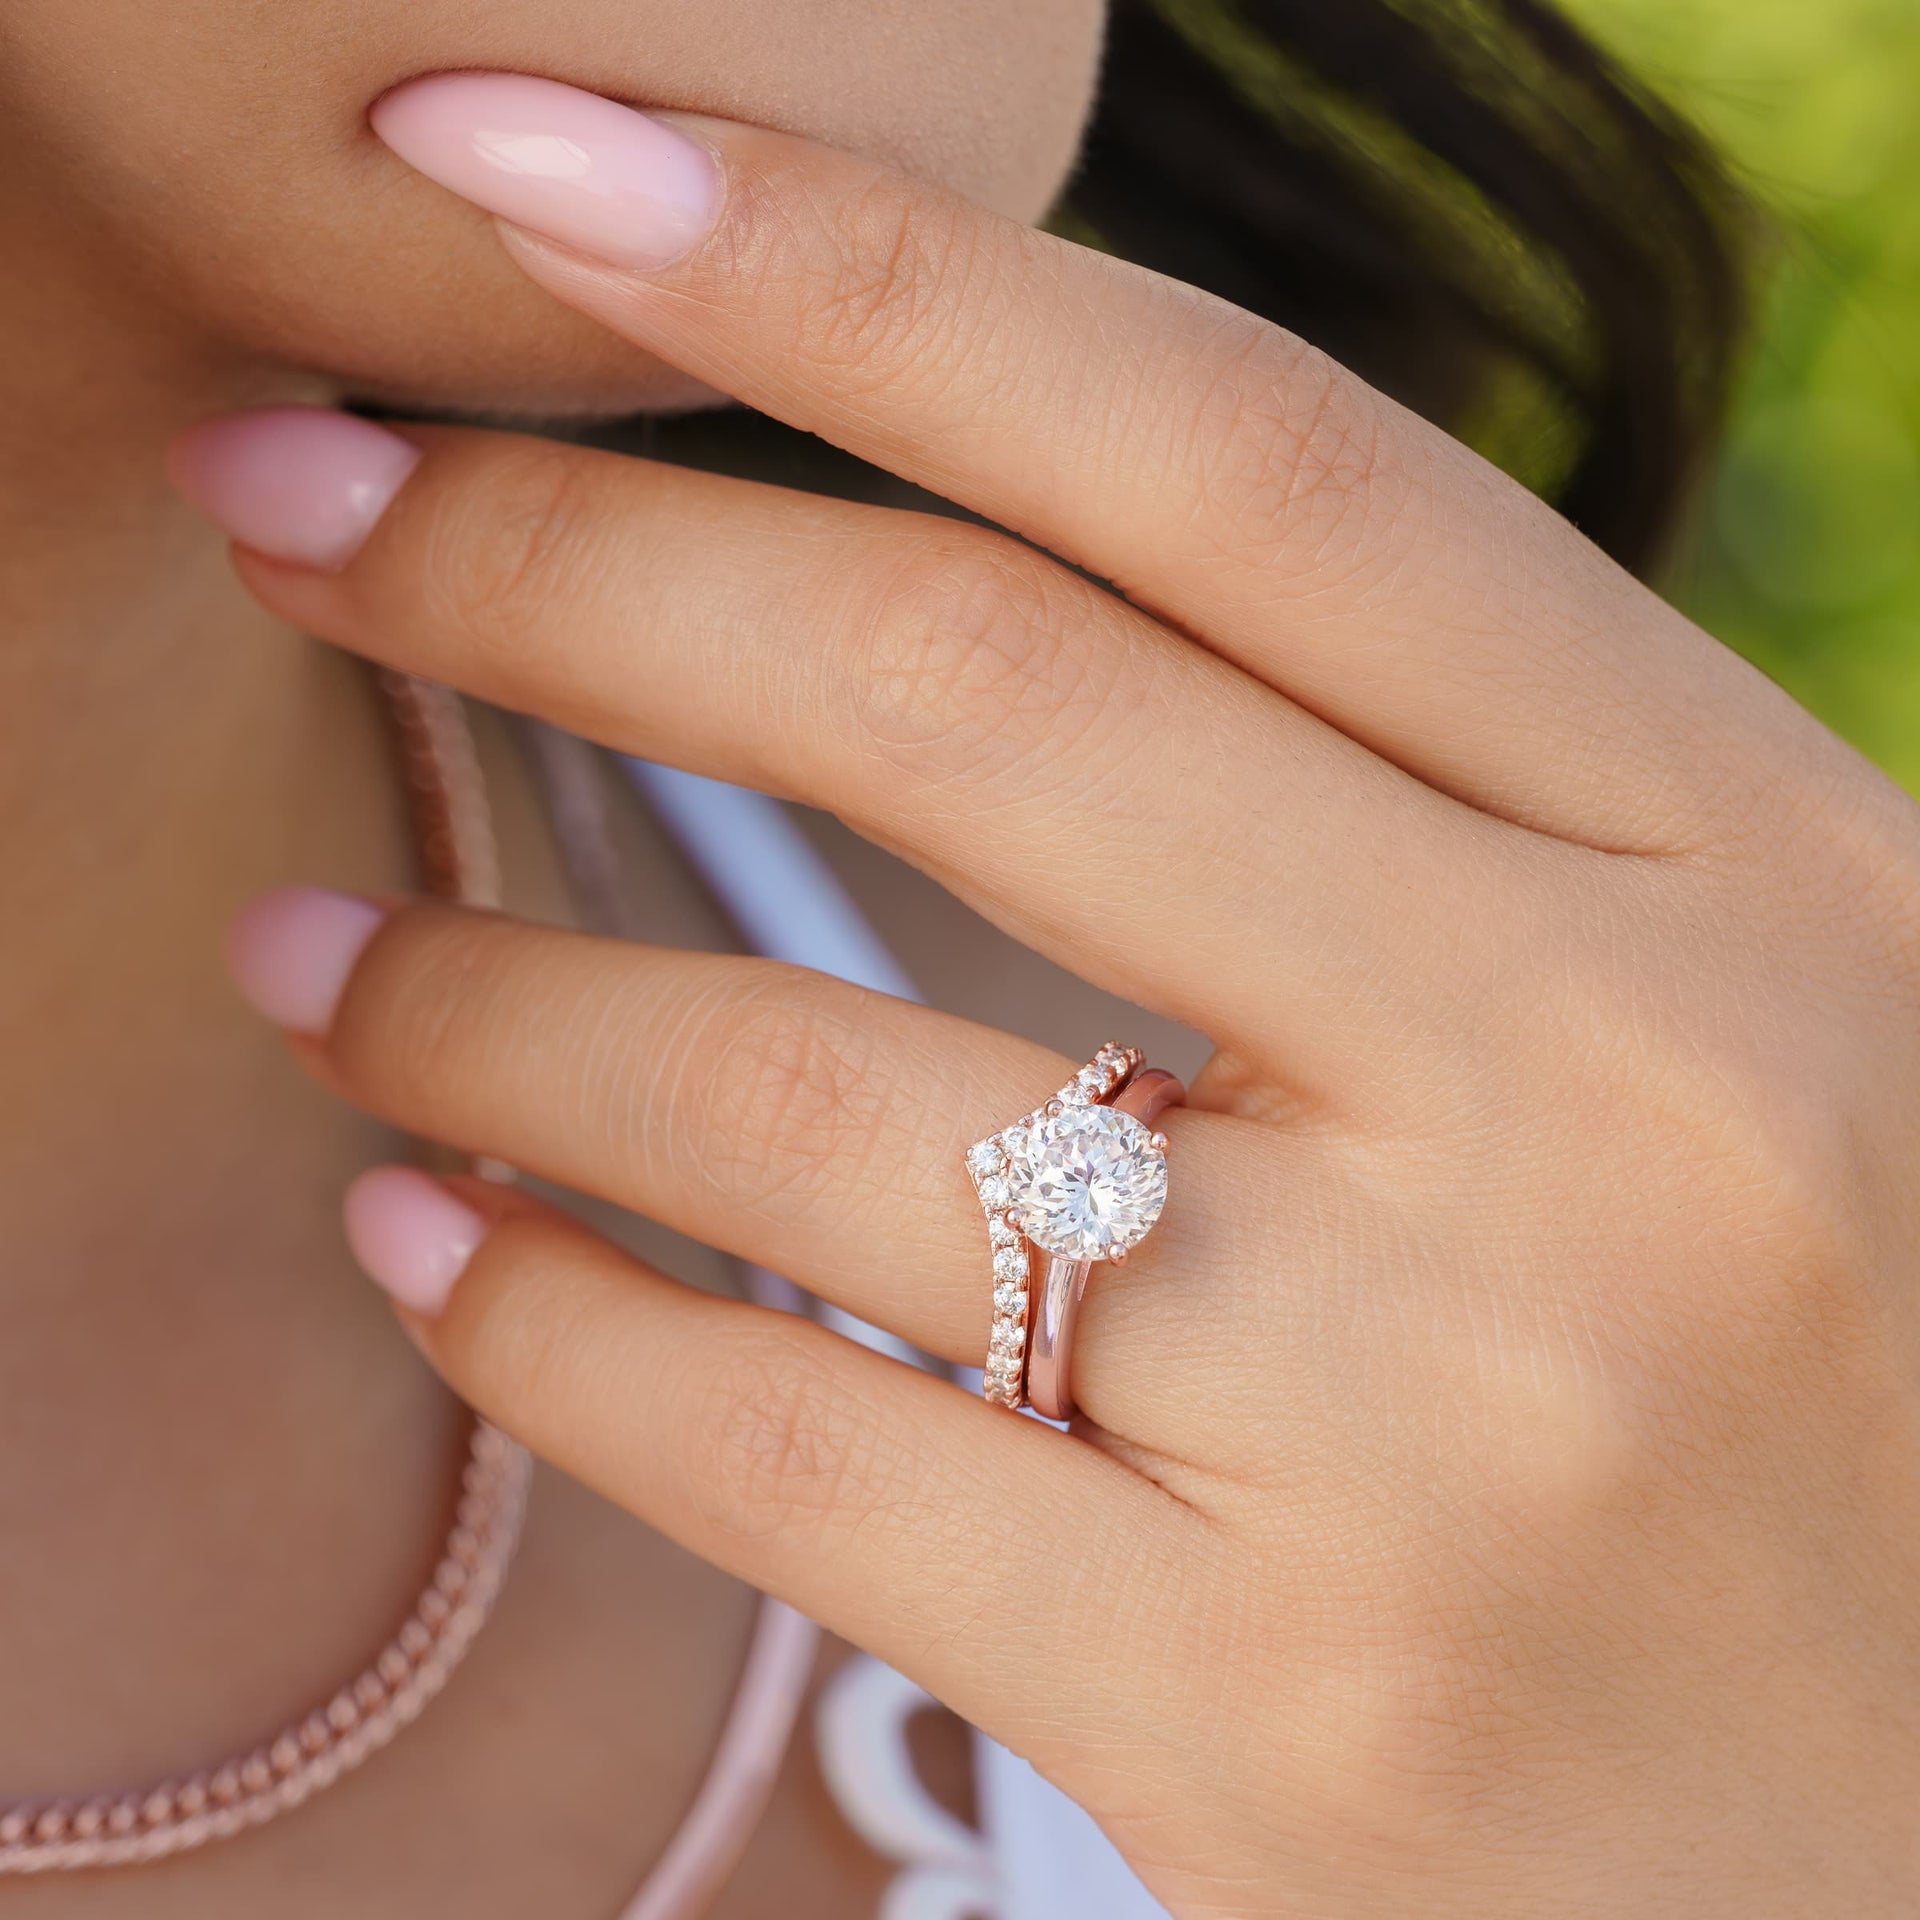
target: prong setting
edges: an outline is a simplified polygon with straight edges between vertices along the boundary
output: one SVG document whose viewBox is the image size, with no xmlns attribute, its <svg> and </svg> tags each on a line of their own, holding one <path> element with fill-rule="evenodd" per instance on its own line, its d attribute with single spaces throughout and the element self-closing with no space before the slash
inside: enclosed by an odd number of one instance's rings
<svg viewBox="0 0 1920 1920">
<path fill-rule="evenodd" d="M 1026 1404 L 1026 1379 L 1033 1328 L 1035 1257 L 1067 1262 L 1124 1264 L 1133 1246 L 1151 1230 L 1164 1203 L 1166 1138 L 1113 1104 L 1145 1064 L 1141 1051 L 1110 1042 L 1041 1107 L 966 1149 L 965 1161 L 987 1220 L 993 1280 L 992 1315 L 982 1391 L 989 1401 L 1015 1411 Z"/>
</svg>

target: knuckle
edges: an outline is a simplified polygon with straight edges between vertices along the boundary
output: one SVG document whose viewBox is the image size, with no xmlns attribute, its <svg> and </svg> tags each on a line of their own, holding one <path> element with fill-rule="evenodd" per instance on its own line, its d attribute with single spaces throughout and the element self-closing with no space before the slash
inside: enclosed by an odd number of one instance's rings
<svg viewBox="0 0 1920 1920">
<path fill-rule="evenodd" d="M 743 994 L 735 992 L 694 1016 L 685 1055 L 692 1064 L 680 1090 L 688 1121 L 684 1137 L 700 1142 L 699 1164 L 688 1172 L 731 1207 L 770 1217 L 846 1189 L 875 1150 L 884 1126 L 884 1077 L 875 1071 L 874 1041 L 825 994 L 807 994 L 790 977 L 774 976 Z"/>
<path fill-rule="evenodd" d="M 892 175 L 881 175 L 834 205 L 821 240 L 832 269 L 802 282 L 794 316 L 812 353 L 871 387 L 891 387 L 941 357 L 951 338 L 955 316 L 965 310 L 972 221 L 963 211 Z"/>
<path fill-rule="evenodd" d="M 689 1431 L 701 1436 L 702 1471 L 692 1479 L 705 1523 L 725 1538 L 752 1541 L 814 1535 L 857 1518 L 859 1509 L 881 1494 L 884 1475 L 867 1408 L 845 1389 L 827 1363 L 796 1340 L 756 1333 L 747 1339 L 701 1384 Z"/>
<path fill-rule="evenodd" d="M 1325 355 L 1272 324 L 1235 312 L 1221 316 L 1197 362 L 1196 384 L 1181 419 L 1179 456 L 1201 479 L 1193 494 L 1203 548 L 1235 561 L 1269 565 L 1283 555 L 1288 591 L 1347 583 L 1386 546 L 1370 537 L 1381 515 L 1398 505 L 1405 486 L 1383 455 L 1384 419 L 1380 398 Z"/>
<path fill-rule="evenodd" d="M 442 494 L 424 543 L 422 587 L 428 621 L 453 631 L 516 680 L 526 677 L 529 652 L 592 560 L 602 518 L 595 499 L 596 465 L 573 449 L 527 436 L 494 448 L 487 459 Z"/>
<path fill-rule="evenodd" d="M 1562 1221 L 1584 1220 L 1598 1245 L 1616 1250 L 1606 1283 L 1656 1372 L 1677 1382 L 1709 1372 L 1748 1382 L 1734 1397 L 1744 1403 L 1760 1382 L 1815 1366 L 1849 1368 L 1866 1360 L 1875 1337 L 1871 1285 L 1877 1149 L 1856 1073 L 1832 1038 L 1750 999 L 1743 1031 L 1733 1035 L 1683 989 L 1673 1003 L 1653 1008 L 1600 1003 L 1591 1030 L 1592 1057 L 1567 1061 L 1561 1118 L 1553 1130 Z M 1631 1253 L 1638 1272 L 1623 1289 L 1618 1263 Z M 1611 1142 L 1600 1168 L 1592 1156 L 1596 1139 Z M 1709 1395 L 1693 1402 L 1710 1413 Z"/>
<path fill-rule="evenodd" d="M 1794 1348 L 1812 1331 L 1828 1342 L 1841 1337 L 1848 1322 L 1856 1334 L 1871 1255 L 1860 1239 L 1871 1175 L 1860 1132 L 1850 1121 L 1847 1096 L 1822 1070 L 1825 1063 L 1807 1059 L 1798 1071 L 1770 1062 L 1731 1070 L 1725 1094 L 1695 1142 L 1721 1267 L 1739 1290 L 1749 1328 L 1769 1325 Z"/>
<path fill-rule="evenodd" d="M 1811 936 L 1821 965 L 1868 1017 L 1892 1018 L 1891 1032 L 1902 1042 L 1915 1031 L 1914 1016 L 1920 1009 L 1920 841 L 1911 798 L 1831 735 L 1817 734 L 1783 746 L 1773 772 L 1788 805 L 1779 813 L 1752 808 L 1742 824 L 1743 851 L 1758 859 L 1742 863 L 1738 899 L 1768 940 L 1777 944 L 1782 926 L 1798 926 Z"/>
<path fill-rule="evenodd" d="M 889 563 L 875 579 L 851 662 L 850 691 L 858 752 L 878 758 L 886 775 L 916 785 L 991 787 L 1009 776 L 1024 788 L 1036 780 L 1042 760 L 1068 758 L 1112 710 L 1111 695 L 1127 651 L 1123 639 L 1108 647 L 1083 632 L 1069 607 L 1070 584 L 1045 561 L 991 535 L 958 529 L 929 535 Z"/>
</svg>

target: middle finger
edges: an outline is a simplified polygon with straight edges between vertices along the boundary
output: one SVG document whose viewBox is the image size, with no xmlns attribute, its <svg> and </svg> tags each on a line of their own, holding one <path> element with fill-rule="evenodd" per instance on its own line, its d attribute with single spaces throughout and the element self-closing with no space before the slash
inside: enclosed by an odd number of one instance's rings
<svg viewBox="0 0 1920 1920">
<path fill-rule="evenodd" d="M 822 805 L 918 863 L 1013 933 L 1101 986 L 1165 1012 L 1325 1095 L 1398 1082 L 1423 1034 L 1451 1047 L 1471 1011 L 1473 930 L 1498 916 L 1462 911 L 1469 879 L 1482 896 L 1525 835 L 1427 787 L 1242 672 L 1005 534 L 940 517 L 854 505 L 514 436 L 438 429 L 419 437 L 425 454 L 362 547 L 336 572 L 243 554 L 243 573 L 262 600 L 309 632 L 619 747 Z M 196 493 L 244 541 L 274 544 L 256 509 L 264 484 L 298 492 L 302 471 L 331 475 L 339 446 L 381 430 L 321 414 L 264 414 L 216 422 L 190 438 L 182 465 Z M 1429 981 L 1444 960 L 1457 991 L 1436 997 Z"/>
</svg>

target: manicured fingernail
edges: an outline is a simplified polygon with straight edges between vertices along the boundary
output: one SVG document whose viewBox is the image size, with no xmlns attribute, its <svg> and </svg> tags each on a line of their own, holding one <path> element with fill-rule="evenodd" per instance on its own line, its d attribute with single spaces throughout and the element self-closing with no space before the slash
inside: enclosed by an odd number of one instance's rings
<svg viewBox="0 0 1920 1920">
<path fill-rule="evenodd" d="M 228 929 L 225 954 L 231 974 L 248 1002 L 269 1020 L 292 1032 L 317 1036 L 327 1032 L 348 977 L 370 938 L 387 917 L 385 910 L 366 899 L 318 888 L 290 887 L 263 894 L 243 909 Z"/>
<path fill-rule="evenodd" d="M 408 1167 L 379 1167 L 360 1175 L 348 1189 L 344 1203 L 346 1233 L 354 1254 L 371 1278 L 399 1303 L 422 1315 L 436 1315 L 443 1309 L 454 1286 L 488 1232 L 488 1221 L 430 1176 Z"/>
<path fill-rule="evenodd" d="M 510 222 L 612 265 L 645 271 L 663 267 L 687 252 L 712 228 L 721 200 L 717 165 L 708 150 L 661 122 L 605 98 L 552 81 L 519 75 L 458 73 L 433 76 L 404 84 L 377 101 L 369 116 L 374 131 L 402 160 L 448 189 Z"/>
<path fill-rule="evenodd" d="M 174 439 L 166 463 L 174 485 L 236 541 L 280 559 L 332 572 L 350 562 L 419 459 L 419 449 L 395 433 L 353 416 L 315 408 L 284 408 L 238 413 L 202 423 Z"/>
</svg>

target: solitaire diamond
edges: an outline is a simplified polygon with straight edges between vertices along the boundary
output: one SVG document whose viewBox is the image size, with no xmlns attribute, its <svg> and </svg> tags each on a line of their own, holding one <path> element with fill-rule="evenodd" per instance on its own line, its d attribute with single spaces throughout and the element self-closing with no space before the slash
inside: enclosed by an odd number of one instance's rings
<svg viewBox="0 0 1920 1920">
<path fill-rule="evenodd" d="M 1116 1108 L 1071 1105 L 1063 1113 L 1037 1121 L 1010 1168 L 1011 1206 L 1023 1232 L 1046 1252 L 1077 1261 L 1103 1260 L 1139 1242 L 1155 1224 L 1164 1206 L 1167 1182 L 1166 1157 L 1147 1126 Z"/>
</svg>

